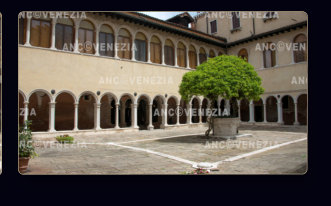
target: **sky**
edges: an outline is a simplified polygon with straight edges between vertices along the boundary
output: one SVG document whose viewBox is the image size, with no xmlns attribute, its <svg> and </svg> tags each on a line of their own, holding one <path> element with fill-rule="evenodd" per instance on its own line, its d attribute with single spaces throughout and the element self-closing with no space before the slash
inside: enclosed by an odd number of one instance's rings
<svg viewBox="0 0 331 206">
<path fill-rule="evenodd" d="M 182 13 L 184 12 L 140 12 L 145 14 L 159 19 L 164 20 L 168 19 L 178 14 Z M 192 17 L 194 17 L 197 13 L 198 12 L 189 12 Z"/>
</svg>

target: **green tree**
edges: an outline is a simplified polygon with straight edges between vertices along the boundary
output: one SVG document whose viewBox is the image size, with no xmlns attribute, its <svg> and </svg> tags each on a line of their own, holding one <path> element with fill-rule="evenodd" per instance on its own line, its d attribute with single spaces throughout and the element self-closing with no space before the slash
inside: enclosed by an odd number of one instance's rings
<svg viewBox="0 0 331 206">
<path fill-rule="evenodd" d="M 202 64 L 198 66 L 196 70 L 188 72 L 183 76 L 182 81 L 179 88 L 179 92 L 183 99 L 187 102 L 194 96 L 202 96 L 209 99 L 212 102 L 218 99 L 219 96 L 229 100 L 233 97 L 239 100 L 243 99 L 254 100 L 259 100 L 261 94 L 263 94 L 264 90 L 261 85 L 262 80 L 258 75 L 253 66 L 240 57 L 234 56 L 222 55 L 210 59 Z M 208 121 L 209 123 L 209 130 L 206 131 L 207 137 L 213 126 L 213 120 L 214 118 L 211 114 Z M 210 109 L 213 109 L 213 104 L 211 104 Z"/>
</svg>

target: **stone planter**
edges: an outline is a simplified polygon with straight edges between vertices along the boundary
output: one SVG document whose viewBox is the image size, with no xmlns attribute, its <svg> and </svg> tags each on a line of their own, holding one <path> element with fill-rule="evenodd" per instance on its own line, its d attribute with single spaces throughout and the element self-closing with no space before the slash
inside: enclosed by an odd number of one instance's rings
<svg viewBox="0 0 331 206">
<path fill-rule="evenodd" d="M 235 137 L 238 133 L 238 128 L 240 123 L 240 119 L 238 118 L 215 118 L 214 121 L 214 136 L 228 138 Z"/>
</svg>

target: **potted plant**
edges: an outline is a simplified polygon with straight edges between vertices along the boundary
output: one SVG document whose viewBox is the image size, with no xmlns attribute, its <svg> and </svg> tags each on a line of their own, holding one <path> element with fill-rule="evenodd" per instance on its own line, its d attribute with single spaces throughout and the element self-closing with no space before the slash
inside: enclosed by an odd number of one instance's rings
<svg viewBox="0 0 331 206">
<path fill-rule="evenodd" d="M 61 135 L 56 137 L 56 139 L 59 143 L 63 144 L 67 143 L 65 144 L 73 144 L 74 140 L 74 138 L 66 134 L 65 135 Z"/>
<path fill-rule="evenodd" d="M 23 126 L 20 130 L 19 135 L 19 169 L 20 173 L 24 173 L 27 171 L 28 165 L 30 158 L 37 156 L 33 143 L 31 130 L 30 129 L 31 121 L 25 121 Z"/>
<path fill-rule="evenodd" d="M 230 100 L 234 98 L 238 100 L 244 99 L 253 100 L 258 100 L 261 94 L 263 94 L 264 90 L 261 85 L 262 81 L 252 65 L 247 62 L 246 60 L 236 56 L 221 55 L 213 58 L 210 58 L 205 62 L 199 65 L 196 70 L 185 73 L 179 88 L 179 92 L 184 100 L 189 101 L 194 96 L 203 96 L 211 101 L 212 103 L 220 97 Z M 229 110 L 226 115 L 217 115 L 213 114 L 213 104 L 210 104 L 208 121 L 209 127 L 205 134 L 208 136 L 212 130 L 215 136 L 225 137 L 234 136 L 237 134 L 240 121 L 236 116 L 235 111 L 231 114 Z"/>
</svg>

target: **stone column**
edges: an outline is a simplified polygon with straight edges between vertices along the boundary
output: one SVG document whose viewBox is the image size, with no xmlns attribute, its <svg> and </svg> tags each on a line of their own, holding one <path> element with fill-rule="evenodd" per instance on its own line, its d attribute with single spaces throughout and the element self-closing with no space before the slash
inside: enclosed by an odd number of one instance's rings
<svg viewBox="0 0 331 206">
<path fill-rule="evenodd" d="M 74 131 L 78 131 L 78 108 L 79 104 L 78 103 L 74 103 Z"/>
<path fill-rule="evenodd" d="M 231 108 L 230 104 L 230 100 L 226 99 L 225 102 L 225 108 L 227 111 L 227 113 L 229 116 L 231 111 L 230 106 Z"/>
<path fill-rule="evenodd" d="M 118 116 L 119 112 L 119 105 L 120 104 L 116 103 L 115 118 L 115 129 L 118 129 L 119 127 L 119 114 Z"/>
<path fill-rule="evenodd" d="M 95 130 L 99 130 L 101 129 L 100 126 L 100 108 L 101 104 L 99 103 L 94 103 L 94 128 Z"/>
<path fill-rule="evenodd" d="M 150 45 L 150 41 L 151 40 L 147 41 L 147 45 L 148 43 L 147 48 L 148 50 L 147 55 L 148 53 L 147 58 L 147 62 L 150 63 L 151 63 L 151 56 Z"/>
<path fill-rule="evenodd" d="M 217 99 L 217 114 L 219 117 L 222 113 L 220 106 L 221 104 L 221 99 Z"/>
<path fill-rule="evenodd" d="M 254 115 L 254 103 L 252 99 L 249 104 L 249 110 L 250 118 L 249 122 L 254 123 L 255 122 Z"/>
<path fill-rule="evenodd" d="M 180 125 L 180 117 L 179 113 L 180 109 L 180 104 L 177 104 L 176 111 L 176 119 L 177 117 L 176 125 Z"/>
<path fill-rule="evenodd" d="M 135 52 L 137 52 L 133 50 L 132 47 L 134 43 L 134 40 L 132 40 L 132 46 L 131 44 L 129 49 L 132 51 L 130 51 L 132 56 L 131 59 L 132 61 L 136 61 L 135 56 Z"/>
<path fill-rule="evenodd" d="M 174 57 L 175 67 L 178 67 L 177 60 L 177 48 L 175 45 L 174 51 L 175 59 Z"/>
<path fill-rule="evenodd" d="M 266 108 L 266 103 L 263 103 L 264 108 L 263 106 L 264 119 L 264 123 L 267 123 Z"/>
<path fill-rule="evenodd" d="M 28 116 L 29 112 L 28 106 L 29 102 L 24 102 L 24 122 L 28 120 Z"/>
<path fill-rule="evenodd" d="M 283 124 L 283 120 L 282 109 L 282 104 L 281 99 L 278 99 L 277 101 L 277 105 L 278 119 L 278 123 Z"/>
<path fill-rule="evenodd" d="M 49 128 L 48 132 L 53 132 L 57 131 L 55 129 L 55 104 L 57 103 L 53 102 L 49 102 Z"/>
<path fill-rule="evenodd" d="M 241 119 L 240 106 L 240 102 L 241 104 L 240 100 L 237 100 L 238 104 L 238 117 L 241 123 Z"/>
<path fill-rule="evenodd" d="M 75 41 L 74 49 L 74 53 L 79 53 L 79 47 L 78 42 L 79 44 L 78 39 L 79 26 L 80 25 L 76 23 L 75 28 L 75 36 L 74 43 Z"/>
<path fill-rule="evenodd" d="M 30 30 L 31 26 L 31 18 L 27 17 L 27 24 L 26 37 L 25 46 L 31 46 L 30 41 L 30 35 L 31 31 L 30 33 L 31 29 Z"/>
<path fill-rule="evenodd" d="M 50 49 L 56 50 L 55 43 L 55 31 L 57 19 L 55 18 L 53 18 L 52 21 L 51 36 L 51 47 Z"/>
<path fill-rule="evenodd" d="M 202 123 L 202 106 L 200 103 L 199 108 L 199 123 Z"/>
<path fill-rule="evenodd" d="M 165 49 L 164 51 L 165 44 L 166 43 L 162 42 L 162 63 L 161 61 L 162 65 L 165 65 Z"/>
<path fill-rule="evenodd" d="M 116 32 L 114 35 L 114 57 L 118 59 L 119 58 L 118 55 L 117 40 L 118 38 Z"/>
<path fill-rule="evenodd" d="M 296 100 L 294 103 L 295 109 L 295 118 L 294 125 L 299 125 L 298 118 L 297 104 Z"/>
<path fill-rule="evenodd" d="M 189 69 L 190 68 L 189 65 L 189 49 L 186 49 L 186 68 Z"/>
<path fill-rule="evenodd" d="M 188 124 L 192 124 L 192 111 L 191 113 L 192 108 L 192 104 L 190 103 L 188 103 L 187 106 L 188 110 L 187 123 Z"/>
<path fill-rule="evenodd" d="M 161 118 L 165 121 L 163 122 L 164 124 L 163 123 L 164 127 L 168 126 L 167 119 L 168 121 L 167 116 L 167 111 L 168 113 L 167 109 L 168 105 L 165 103 L 164 103 L 162 108 L 163 110 L 163 118 Z"/>
<path fill-rule="evenodd" d="M 148 128 L 149 130 L 153 130 L 154 129 L 153 122 L 153 111 L 152 113 L 153 104 L 150 104 L 148 105 L 149 109 L 149 123 Z"/>
<path fill-rule="evenodd" d="M 139 128 L 137 125 L 137 104 L 131 104 L 132 118 L 132 128 Z M 133 108 L 133 112 L 132 110 Z"/>
<path fill-rule="evenodd" d="M 101 28 L 97 27 L 96 32 L 96 36 L 95 41 L 96 39 L 95 44 L 95 54 L 96 56 L 100 56 L 99 49 L 99 35 L 100 29 Z M 93 49 L 93 44 L 92 47 Z"/>
<path fill-rule="evenodd" d="M 197 62 L 196 60 L 196 66 L 200 65 L 199 58 L 199 51 L 197 51 L 196 54 L 196 58 Z"/>
</svg>

